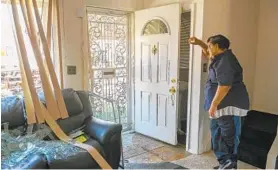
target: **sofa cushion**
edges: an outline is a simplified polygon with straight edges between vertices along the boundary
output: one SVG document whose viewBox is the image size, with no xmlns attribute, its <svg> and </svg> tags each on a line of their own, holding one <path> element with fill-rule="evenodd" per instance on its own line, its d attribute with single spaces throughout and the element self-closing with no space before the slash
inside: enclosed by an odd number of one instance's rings
<svg viewBox="0 0 278 170">
<path fill-rule="evenodd" d="M 69 114 L 69 116 L 77 115 L 81 113 L 83 110 L 83 105 L 77 93 L 72 89 L 64 89 L 63 91 L 62 89 L 62 93 L 66 106 L 67 110 Z"/>
<path fill-rule="evenodd" d="M 67 134 L 71 132 L 76 129 L 80 128 L 83 124 L 85 120 L 85 117 L 82 111 L 80 114 L 75 116 L 71 116 L 65 119 L 59 119 L 57 122 L 63 131 Z"/>
<path fill-rule="evenodd" d="M 72 116 L 80 114 L 83 110 L 83 105 L 77 93 L 73 89 L 69 88 L 70 89 L 63 89 L 62 92 L 63 97 L 69 116 Z M 46 101 L 43 92 L 39 93 L 39 95 L 40 99 L 46 107 Z"/>
<path fill-rule="evenodd" d="M 91 105 L 89 93 L 86 91 L 77 91 L 77 93 L 79 97 L 82 102 L 83 106 L 83 111 L 86 119 L 87 118 L 91 116 L 93 116 L 92 106 Z"/>
<path fill-rule="evenodd" d="M 93 159 L 88 152 L 84 151 L 85 152 L 80 152 L 72 156 L 70 156 L 65 159 L 61 159 L 57 160 L 58 159 L 48 160 L 50 169 L 95 169 L 99 168 L 99 167 L 95 161 Z M 90 139 L 86 142 L 85 143 L 90 145 L 97 149 L 101 155 L 105 157 L 104 152 L 102 147 L 96 140 Z"/>
<path fill-rule="evenodd" d="M 9 128 L 15 128 L 19 126 L 25 125 L 26 121 L 26 119 L 24 115 L 24 108 L 23 99 L 16 96 L 8 96 L 10 97 L 1 98 L 1 123 L 9 122 Z"/>
</svg>

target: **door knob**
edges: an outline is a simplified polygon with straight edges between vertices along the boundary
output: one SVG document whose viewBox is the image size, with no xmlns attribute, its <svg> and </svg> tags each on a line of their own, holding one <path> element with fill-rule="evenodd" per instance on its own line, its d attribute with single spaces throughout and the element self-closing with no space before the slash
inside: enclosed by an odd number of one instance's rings
<svg viewBox="0 0 278 170">
<path fill-rule="evenodd" d="M 169 90 L 169 92 L 172 94 L 170 95 L 174 95 L 176 92 L 176 90 L 174 86 L 172 86 Z"/>
<path fill-rule="evenodd" d="M 154 55 L 156 55 L 157 49 L 156 45 L 154 45 L 152 49 L 153 56 Z"/>
<path fill-rule="evenodd" d="M 174 78 L 172 78 L 171 81 L 172 83 L 176 83 L 178 81 Z"/>
</svg>

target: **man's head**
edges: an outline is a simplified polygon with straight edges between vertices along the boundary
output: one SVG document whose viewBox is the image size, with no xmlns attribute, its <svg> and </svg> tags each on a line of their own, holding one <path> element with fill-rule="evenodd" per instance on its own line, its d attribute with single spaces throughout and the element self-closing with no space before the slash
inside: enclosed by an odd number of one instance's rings
<svg viewBox="0 0 278 170">
<path fill-rule="evenodd" d="M 219 34 L 219 35 L 212 36 L 207 40 L 208 50 L 209 53 L 211 58 L 212 58 L 217 55 L 223 52 L 228 49 L 229 49 L 230 43 L 230 41 L 224 36 Z"/>
</svg>

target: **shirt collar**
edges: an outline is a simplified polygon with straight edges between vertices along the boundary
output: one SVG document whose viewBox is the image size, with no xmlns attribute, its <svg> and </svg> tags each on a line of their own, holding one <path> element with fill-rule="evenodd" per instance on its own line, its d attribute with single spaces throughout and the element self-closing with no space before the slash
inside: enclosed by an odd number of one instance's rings
<svg viewBox="0 0 278 170">
<path fill-rule="evenodd" d="M 224 56 L 226 54 L 232 53 L 231 49 L 227 49 L 229 50 L 226 50 L 223 52 L 215 56 L 214 57 L 212 60 L 212 61 L 216 61 L 222 58 L 222 56 Z"/>
</svg>

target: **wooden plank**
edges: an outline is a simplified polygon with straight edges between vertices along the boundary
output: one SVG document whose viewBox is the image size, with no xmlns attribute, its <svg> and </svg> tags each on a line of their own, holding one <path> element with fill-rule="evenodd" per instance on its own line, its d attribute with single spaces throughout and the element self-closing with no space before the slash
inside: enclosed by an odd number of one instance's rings
<svg viewBox="0 0 278 170">
<path fill-rule="evenodd" d="M 50 50 L 51 48 L 51 35 L 52 21 L 52 16 L 53 18 L 52 13 L 52 9 L 53 3 L 52 5 L 52 0 L 49 0 L 48 9 L 48 13 L 47 28 L 47 40 L 49 48 Z"/>
<path fill-rule="evenodd" d="M 25 97 L 24 101 L 27 118 L 27 123 L 28 125 L 36 123 L 36 118 L 34 105 L 32 100 L 31 95 L 30 89 L 28 85 L 27 79 L 23 64 L 22 59 L 22 57 L 20 56 L 19 59 L 20 68 L 22 81 L 21 85 L 23 89 L 24 99 Z M 16 43 L 16 47 L 18 55 L 20 55 L 21 55 L 20 51 L 19 49 L 19 45 L 16 39 L 16 38 L 15 34 L 14 36 Z"/>
<path fill-rule="evenodd" d="M 63 68 L 63 60 L 62 45 L 62 41 L 61 36 L 62 38 L 61 29 L 61 20 L 60 9 L 59 0 L 56 0 L 56 5 L 57 21 L 58 37 L 58 49 L 59 63 L 60 79 L 61 88 L 63 89 L 64 87 Z"/>
<path fill-rule="evenodd" d="M 20 25 L 16 2 L 16 0 L 11 0 L 13 16 L 14 23 L 16 32 L 17 40 L 19 47 L 20 53 L 19 57 L 21 58 L 20 61 L 21 61 L 26 74 L 27 83 L 29 87 L 30 92 L 36 113 L 37 121 L 39 123 L 43 123 L 44 121 L 44 117 L 43 117 L 41 105 L 39 99 L 37 95 L 32 76 L 32 74 L 28 60 L 27 53 L 25 46 L 25 45 L 22 32 Z M 26 86 L 23 86 L 23 88 L 26 88 Z"/>
<path fill-rule="evenodd" d="M 57 79 L 52 61 L 45 34 L 43 28 L 42 22 L 39 16 L 39 13 L 37 4 L 36 0 L 31 0 L 34 2 L 33 3 L 35 16 L 37 23 L 39 31 L 40 36 L 42 41 L 43 49 L 45 56 L 46 61 L 50 75 L 51 80 L 53 85 L 55 95 L 57 100 L 58 106 L 60 113 L 60 115 L 63 119 L 68 117 L 68 113 L 66 109 L 66 108 L 62 94 L 59 84 Z M 28 7 L 31 8 L 31 4 L 29 3 L 27 3 L 27 10 L 28 12 Z M 26 2 L 32 1 L 30 0 L 26 0 L 28 1 Z"/>
<path fill-rule="evenodd" d="M 40 74 L 41 80 L 47 107 L 52 117 L 56 120 L 60 118 L 61 118 L 59 109 L 58 108 L 56 100 L 54 96 L 50 82 L 48 78 L 46 68 L 44 67 L 44 63 L 42 57 L 39 45 L 37 39 L 36 30 L 33 15 L 31 11 L 31 1 L 29 0 L 27 0 L 25 4 L 26 4 L 27 13 L 29 24 L 31 34 L 29 34 L 29 36 L 35 57 L 35 58 L 37 62 Z M 47 61 L 47 56 L 46 59 Z"/>
<path fill-rule="evenodd" d="M 50 51 L 51 49 L 51 43 L 52 37 L 51 39 L 52 31 L 52 17 L 53 19 L 52 11 L 52 7 L 53 5 L 52 0 L 49 0 L 48 2 L 48 6 L 47 21 L 47 41 L 49 48 Z M 44 65 L 47 72 L 47 75 L 49 75 L 49 71 L 47 65 L 46 60 L 44 60 Z"/>
<path fill-rule="evenodd" d="M 36 118 L 34 106 L 31 96 L 31 95 L 28 84 L 27 83 L 27 79 L 25 71 L 23 66 L 22 57 L 20 56 L 19 59 L 20 68 L 21 76 L 22 79 L 21 86 L 23 90 L 24 98 L 24 102 L 27 118 L 27 124 L 32 124 L 36 123 Z M 12 30 L 13 34 L 16 44 L 17 55 L 21 55 L 18 42 L 16 36 L 14 25 L 12 25 Z M 26 16 L 24 19 L 25 22 L 28 22 Z M 22 12 L 23 13 L 25 13 L 25 9 L 23 7 Z M 29 27 L 27 27 L 28 34 L 30 32 L 29 29 Z M 13 15 L 9 14 L 11 20 L 12 20 L 11 16 Z M 20 3 L 21 6 L 24 4 Z M 26 89 L 28 90 L 25 90 Z"/>
<path fill-rule="evenodd" d="M 29 35 L 30 33 L 30 28 L 29 28 L 27 16 L 26 11 L 24 4 L 24 1 L 22 0 L 20 0 L 20 4 L 22 13 L 23 15 L 24 21 L 26 25 L 26 28 Z"/>
</svg>

